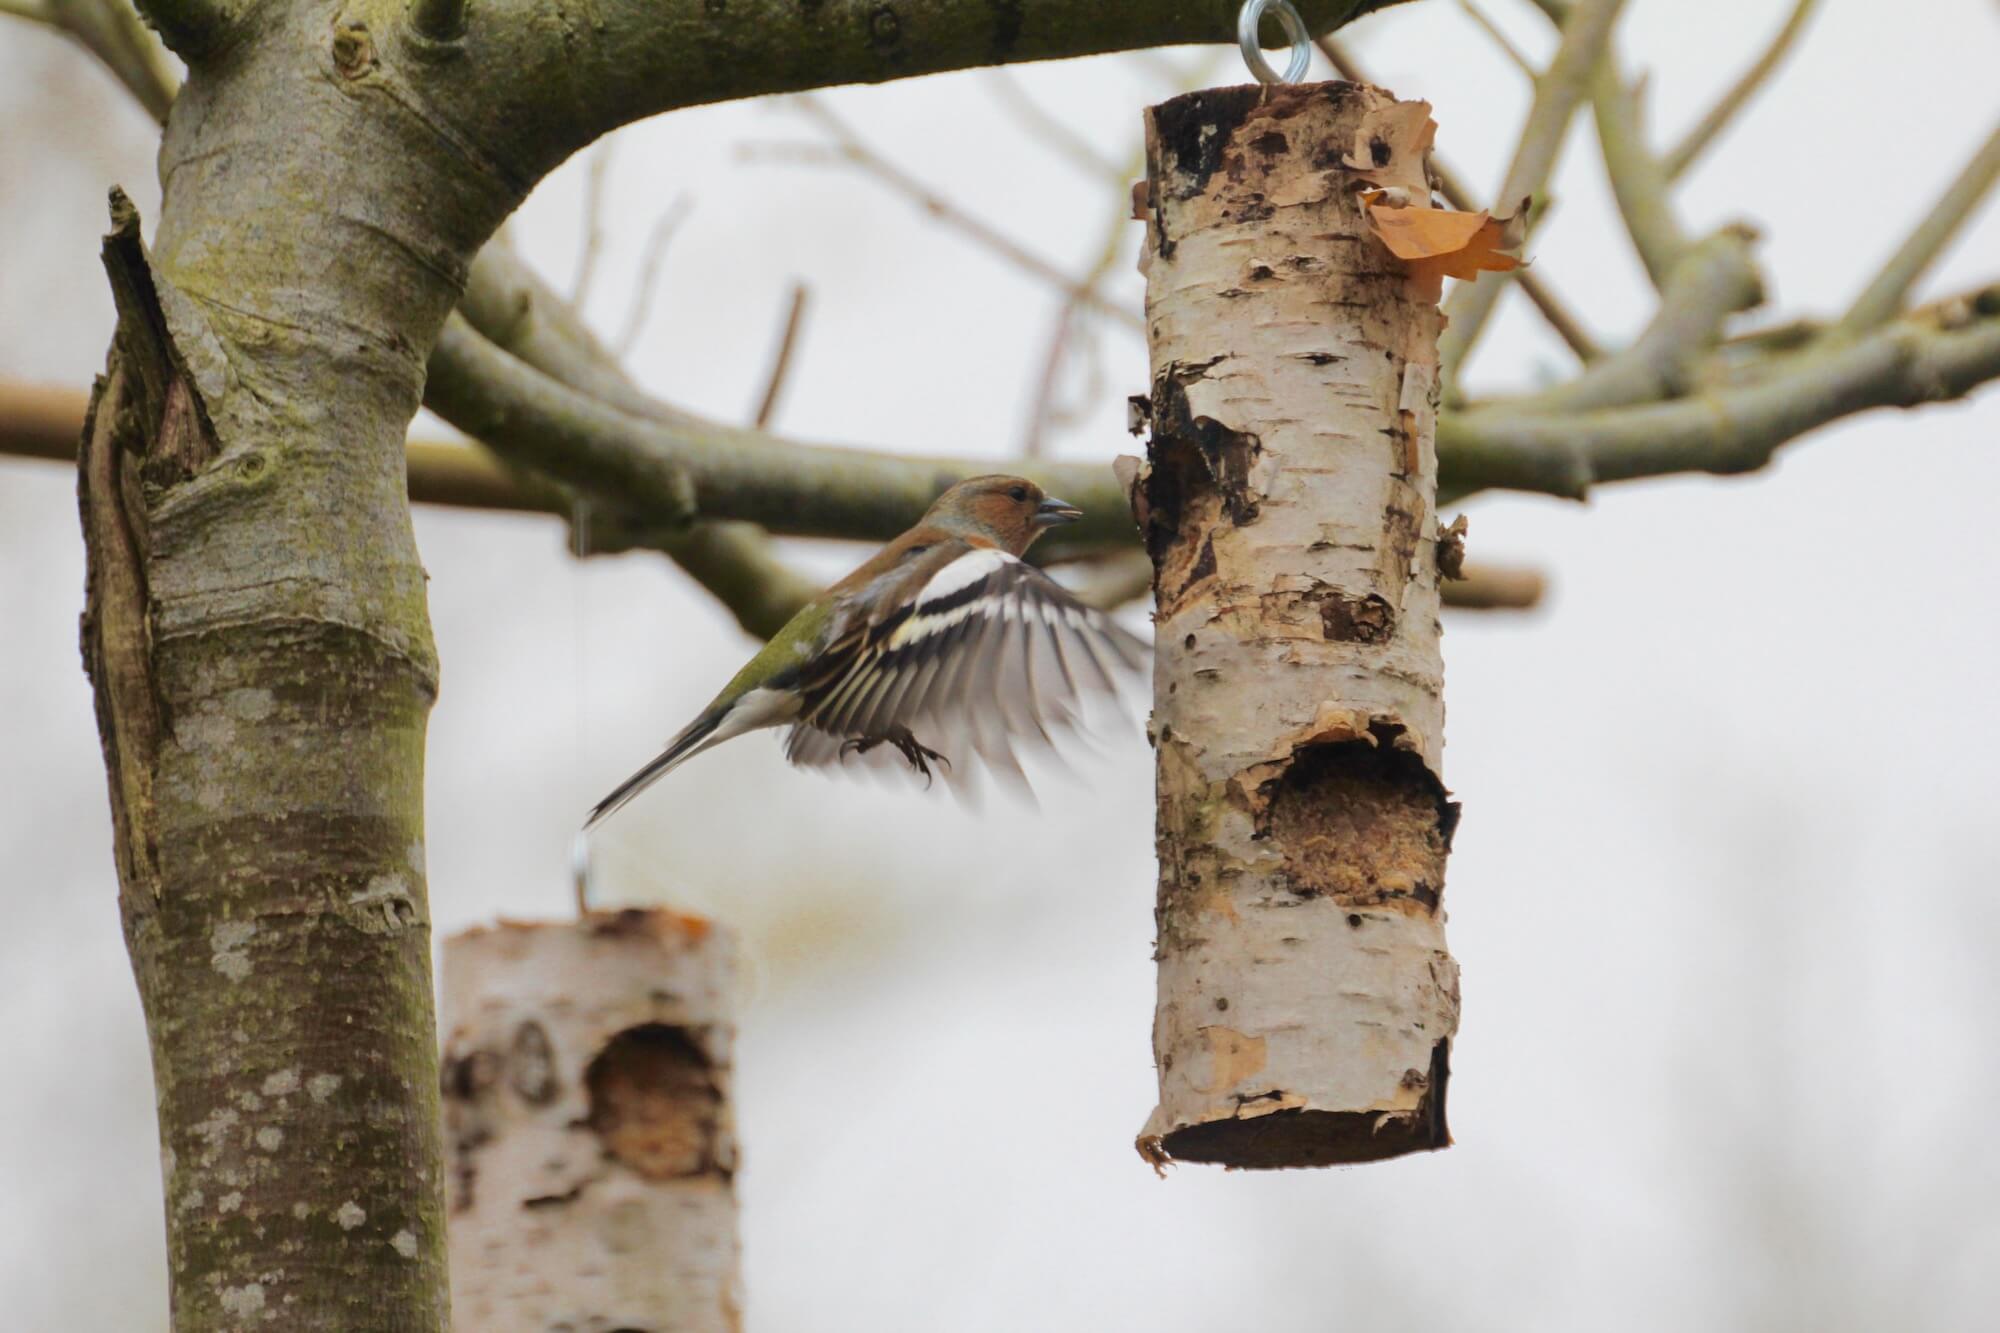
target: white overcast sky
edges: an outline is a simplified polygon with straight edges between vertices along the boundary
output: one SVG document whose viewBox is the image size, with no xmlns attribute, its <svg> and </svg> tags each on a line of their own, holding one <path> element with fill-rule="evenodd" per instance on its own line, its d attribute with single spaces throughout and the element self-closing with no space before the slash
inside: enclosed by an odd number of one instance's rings
<svg viewBox="0 0 2000 1333">
<path fill-rule="evenodd" d="M 1914 414 L 1876 414 L 1819 433 L 1752 478 L 1685 478 L 1606 489 L 1588 505 L 1499 497 L 1471 505 L 1474 555 L 1545 566 L 1554 592 L 1534 616 L 1448 620 L 1449 780 L 1466 806 L 1446 898 L 1465 989 L 1447 1153 L 1335 1172 L 1240 1175 L 1187 1167 L 1157 1182 L 1129 1146 L 1151 1102 L 1151 762 L 1132 738 L 1032 812 L 957 807 L 789 771 L 766 739 L 742 740 L 672 777 L 609 830 L 604 895 L 697 906 L 741 927 L 754 958 L 738 1056 L 746 1276 L 752 1330 L 1409 1330 L 1968 1329 L 2000 1302 L 2000 1149 L 1991 1130 L 2000 938 L 1996 673 L 2000 392 Z M 0 461 L 0 816 L 9 926 L 0 936 L 0 1285 L 17 1329 L 164 1329 L 159 1190 L 143 1028 L 118 929 L 102 770 L 75 642 L 82 574 L 70 474 L 48 465 Z M 672 400 L 734 419 L 753 405 L 789 283 L 807 281 L 813 302 L 778 426 L 811 438 L 1002 457 L 1018 446 L 1055 296 L 852 172 L 745 159 L 745 145 L 811 139 L 810 121 L 763 103 L 677 113 L 619 135 L 607 172 L 608 242 L 588 314 L 607 333 L 623 322 L 648 226 L 679 195 L 692 201 L 630 368 Z M 578 813 L 697 709 L 752 645 L 664 561 L 641 555 L 574 565 L 549 521 L 419 511 L 444 683 L 430 735 L 428 852 L 436 927 L 565 911 L 564 848 Z M 1837 311 L 2000 117 L 2000 15 L 1987 0 L 1828 1 L 1787 70 L 1683 191 L 1690 228 L 1755 219 L 1777 312 Z M 0 22 L 0 375 L 83 385 L 102 361 L 111 311 L 96 256 L 105 187 L 120 181 L 152 216 L 154 135 L 93 65 L 48 35 Z M 1042 255 L 1086 266 L 1116 206 L 1104 187 L 1033 140 L 976 73 L 832 95 L 877 148 Z M 1425 0 L 1352 32 L 1378 82 L 1435 103 L 1441 149 L 1476 183 L 1498 182 L 1525 86 L 1452 4 Z M 1782 18 L 1783 0 L 1634 0 L 1622 39 L 1665 138 L 1688 123 Z M 1648 298 L 1582 131 L 1572 138 L 1536 264 L 1612 340 L 1643 320 Z M 1029 67 L 1020 82 L 1107 157 L 1134 151 L 1142 105 L 1165 94 L 1158 59 Z M 544 185 L 511 226 L 516 245 L 561 286 L 575 268 L 585 171 L 581 158 Z M 1104 459 L 1124 448 L 1122 397 L 1145 386 L 1144 347 L 1106 332 L 1100 406 L 1056 441 L 1065 456 Z M 1562 352 L 1511 299 L 1475 367 L 1479 386 L 1521 384 L 1562 369 Z M 1924 288 L 1936 295 L 2000 277 L 2000 212 L 1985 209 Z M 1489 0 L 1526 47 L 1549 47 L 1530 5 Z M 860 553 L 822 546 L 801 554 L 829 571 Z M 1129 230 L 1115 294 L 1136 301 Z"/>
</svg>

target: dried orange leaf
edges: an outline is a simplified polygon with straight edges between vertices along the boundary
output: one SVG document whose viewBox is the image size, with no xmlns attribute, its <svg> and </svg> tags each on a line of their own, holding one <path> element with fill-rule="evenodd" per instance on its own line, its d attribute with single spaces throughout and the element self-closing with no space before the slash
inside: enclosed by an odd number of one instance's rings
<svg viewBox="0 0 2000 1333">
<path fill-rule="evenodd" d="M 1357 128 L 1354 146 L 1345 156 L 1342 164 L 1362 179 L 1382 187 L 1399 187 L 1411 191 L 1417 198 L 1428 200 L 1430 188 L 1424 162 L 1438 126 L 1431 116 L 1431 104 L 1422 101 L 1398 102 L 1367 111 Z"/>
<path fill-rule="evenodd" d="M 1470 280 L 1483 271 L 1505 271 L 1518 267 L 1522 261 L 1512 250 L 1519 248 L 1521 229 L 1518 216 L 1499 220 L 1484 212 L 1466 213 L 1415 205 L 1397 206 L 1391 192 L 1380 190 L 1362 193 L 1367 224 L 1393 254 L 1404 261 L 1423 299 L 1436 300 L 1441 294 L 1444 276 Z"/>
</svg>

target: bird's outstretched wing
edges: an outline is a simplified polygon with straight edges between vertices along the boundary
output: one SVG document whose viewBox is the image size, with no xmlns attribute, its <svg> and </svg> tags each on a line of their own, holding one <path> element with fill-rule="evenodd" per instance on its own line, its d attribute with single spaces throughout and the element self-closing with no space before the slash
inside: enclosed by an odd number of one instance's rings
<svg viewBox="0 0 2000 1333">
<path fill-rule="evenodd" d="M 1147 667 L 1149 646 L 1101 612 L 1084 604 L 1038 569 L 1000 550 L 954 544 L 931 555 L 918 593 L 884 618 L 840 628 L 800 683 L 804 706 L 785 743 L 793 764 L 895 767 L 920 774 L 936 765 L 955 783 L 971 777 L 974 755 L 1010 784 L 1027 785 L 1013 746 L 1053 747 L 1055 732 L 1077 725 L 1092 699 L 1111 701 Z"/>
</svg>

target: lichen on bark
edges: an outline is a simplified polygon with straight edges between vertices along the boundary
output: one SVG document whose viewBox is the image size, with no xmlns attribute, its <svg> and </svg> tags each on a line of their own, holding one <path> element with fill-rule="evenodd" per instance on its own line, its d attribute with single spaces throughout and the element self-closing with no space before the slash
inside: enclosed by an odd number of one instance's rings
<svg viewBox="0 0 2000 1333">
<path fill-rule="evenodd" d="M 1159 999 L 1154 1032 L 1161 1098 L 1139 1141 L 1144 1156 L 1263 1168 L 1361 1161 L 1446 1145 L 1445 1086 L 1457 1011 L 1457 970 L 1442 942 L 1444 865 L 1457 812 L 1441 781 L 1442 719 L 1434 427 L 1438 314 L 1365 228 L 1342 159 L 1366 113 L 1393 100 L 1376 88 L 1340 84 L 1207 90 L 1175 99 L 1148 112 L 1145 270 L 1153 384 L 1144 412 L 1153 430 L 1131 494 L 1155 564 Z"/>
</svg>

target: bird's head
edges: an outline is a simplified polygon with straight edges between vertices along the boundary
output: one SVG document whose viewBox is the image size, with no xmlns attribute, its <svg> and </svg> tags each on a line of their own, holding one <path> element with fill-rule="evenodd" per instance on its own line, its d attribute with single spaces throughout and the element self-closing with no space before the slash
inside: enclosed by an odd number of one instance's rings
<svg viewBox="0 0 2000 1333">
<path fill-rule="evenodd" d="M 967 538 L 981 538 L 1016 556 L 1022 555 L 1037 536 L 1049 528 L 1081 518 L 1081 510 L 1068 503 L 1046 495 L 1034 482 L 1004 474 L 968 478 L 949 489 L 935 501 L 925 518 L 927 523 Z"/>
</svg>

